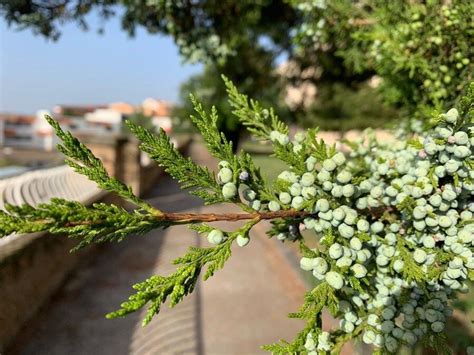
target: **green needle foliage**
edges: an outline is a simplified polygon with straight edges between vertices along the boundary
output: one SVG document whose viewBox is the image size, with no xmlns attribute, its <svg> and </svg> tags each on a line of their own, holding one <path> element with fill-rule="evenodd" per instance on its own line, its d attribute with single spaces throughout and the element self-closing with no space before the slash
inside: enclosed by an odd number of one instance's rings
<svg viewBox="0 0 474 355">
<path fill-rule="evenodd" d="M 190 159 L 185 157 L 175 148 L 170 139 L 163 130 L 156 134 L 146 129 L 131 122 L 127 122 L 128 127 L 137 137 L 140 141 L 140 149 L 161 166 L 176 180 L 181 183 L 182 189 L 193 189 L 190 193 L 203 199 L 207 204 L 211 204 L 223 201 L 221 189 L 214 176 L 207 168 L 199 166 Z"/>
<path fill-rule="evenodd" d="M 183 300 L 183 298 L 194 290 L 200 274 L 203 268 L 207 266 L 207 270 L 202 279 L 206 280 L 210 277 L 218 270 L 222 268 L 231 255 L 231 246 L 236 237 L 241 233 L 247 233 L 255 223 L 255 220 L 248 223 L 237 232 L 226 234 L 225 241 L 214 247 L 208 248 L 203 248 L 191 247 L 185 255 L 174 260 L 172 263 L 179 266 L 175 273 L 165 277 L 161 276 L 154 276 L 140 283 L 133 286 L 138 291 L 125 302 L 121 304 L 121 308 L 117 311 L 108 314 L 106 318 L 113 318 L 122 317 L 138 310 L 150 303 L 145 317 L 143 321 L 143 325 L 149 324 L 155 314 L 159 313 L 161 305 L 170 297 L 170 307 L 173 307 Z M 213 228 L 205 224 L 201 225 L 191 226 L 191 228 L 201 233 L 207 233 L 212 232 Z"/>
<path fill-rule="evenodd" d="M 158 221 L 152 214 L 144 214 L 137 210 L 131 213 L 119 207 L 102 203 L 95 203 L 90 208 L 75 201 L 68 201 L 61 199 L 53 199 L 48 203 L 43 203 L 35 207 L 28 205 L 17 206 L 7 205 L 5 211 L 0 211 L 0 237 L 15 233 L 32 233 L 49 231 L 50 233 L 63 234 L 79 239 L 79 243 L 75 249 L 78 249 L 90 244 L 108 241 L 119 241 L 131 234 L 143 234 L 163 224 Z"/>
<path fill-rule="evenodd" d="M 219 132 L 217 128 L 218 116 L 216 108 L 213 106 L 209 115 L 205 111 L 202 106 L 192 94 L 190 98 L 194 106 L 194 109 L 198 116 L 192 115 L 191 118 L 192 122 L 196 125 L 202 136 L 210 153 L 219 160 L 223 160 L 229 162 L 231 166 L 235 166 L 236 162 L 236 158 L 233 153 L 232 147 L 232 143 L 227 140 L 223 133 Z"/>
<path fill-rule="evenodd" d="M 229 258 L 231 253 L 230 249 L 232 238 L 227 241 L 214 248 L 191 248 L 186 255 L 175 260 L 173 263 L 179 266 L 175 273 L 165 277 L 161 276 L 153 276 L 145 281 L 134 285 L 134 289 L 138 292 L 131 296 L 128 301 L 121 304 L 121 308 L 117 311 L 108 314 L 106 318 L 111 318 L 122 317 L 138 310 L 150 303 L 146 316 L 143 321 L 143 325 L 149 324 L 155 314 L 159 313 L 161 305 L 170 297 L 170 307 L 177 305 L 183 298 L 194 290 L 201 271 L 208 263 L 208 270 L 205 275 L 205 279 L 211 276 L 217 269 L 222 268 L 225 262 Z"/>
<path fill-rule="evenodd" d="M 239 92 L 235 85 L 223 75 L 222 78 L 226 86 L 230 105 L 233 109 L 233 113 L 239 118 L 239 120 L 247 129 L 251 133 L 256 137 L 266 140 L 270 139 L 270 135 L 273 130 L 284 134 L 288 134 L 289 130 L 286 124 L 280 121 L 272 109 L 263 108 L 258 101 L 250 99 L 245 95 Z"/>
<path fill-rule="evenodd" d="M 258 101 L 250 99 L 245 95 L 240 93 L 233 83 L 228 80 L 225 76 L 222 76 L 226 86 L 229 97 L 229 104 L 233 109 L 233 113 L 247 130 L 257 138 L 265 140 L 271 140 L 274 145 L 275 156 L 290 166 L 292 166 L 300 172 L 304 172 L 304 159 L 302 160 L 300 155 L 295 155 L 293 143 L 277 138 L 287 137 L 289 130 L 288 126 L 278 118 L 273 109 L 267 109 L 262 107 Z"/>
<path fill-rule="evenodd" d="M 298 350 L 305 342 L 307 334 L 315 328 L 322 325 L 321 314 L 324 308 L 330 309 L 331 314 L 336 315 L 338 308 L 338 301 L 333 288 L 324 282 L 323 282 L 306 294 L 304 303 L 299 311 L 295 313 L 291 313 L 288 317 L 307 320 L 307 324 L 304 330 L 298 334 L 294 342 L 286 345 L 291 345 L 286 348 L 282 348 L 277 351 L 278 347 L 273 350 L 273 352 L 281 353 L 298 351 Z"/>
<path fill-rule="evenodd" d="M 147 203 L 135 196 L 131 188 L 114 177 L 110 177 L 102 163 L 90 150 L 69 132 L 64 132 L 56 121 L 48 115 L 44 116 L 48 122 L 54 129 L 57 136 L 62 142 L 56 148 L 66 156 L 65 162 L 77 172 L 86 176 L 92 181 L 96 182 L 99 187 L 107 191 L 114 192 L 126 200 L 131 202 L 145 210 L 153 212 L 153 208 Z"/>
<path fill-rule="evenodd" d="M 426 345 L 445 352 L 450 348 L 444 330 L 451 313 L 451 302 L 469 289 L 469 280 L 474 280 L 474 205 L 472 201 L 474 190 L 473 160 L 474 156 L 474 82 L 456 109 L 434 115 L 429 129 L 421 134 L 399 133 L 397 143 L 378 142 L 371 132 L 353 142 L 344 142 L 347 155 L 317 139 L 317 128 L 289 137 L 287 127 L 269 110 L 238 92 L 225 78 L 235 116 L 258 138 L 271 140 L 275 155 L 289 166 L 267 185 L 248 153 L 232 154 L 232 144 L 217 129 L 217 111 L 212 107 L 210 113 L 192 96 L 196 114 L 192 119 L 200 131 L 211 154 L 221 161 L 216 175 L 178 152 L 164 132 L 155 134 L 133 123 L 127 124 L 141 142 L 140 148 L 192 193 L 202 198 L 206 204 L 233 203 L 246 212 L 238 214 L 218 214 L 168 213 L 154 208 L 133 194 L 130 188 L 108 175 L 100 161 L 82 144 L 68 132 L 64 132 L 54 120 L 48 118 L 62 142 L 58 147 L 66 156 L 67 163 L 106 190 L 116 193 L 137 206 L 134 212 L 101 203 L 90 206 L 58 199 L 36 206 L 8 206 L 0 215 L 0 236 L 16 233 L 49 232 L 79 238 L 78 248 L 94 242 L 119 241 L 131 234 L 143 234 L 155 228 L 165 228 L 179 224 L 187 224 L 200 235 L 205 235 L 210 246 L 189 249 L 185 256 L 175 259 L 176 271 L 168 276 L 154 276 L 134 286 L 135 292 L 117 311 L 109 314 L 109 318 L 121 317 L 147 306 L 144 324 L 150 322 L 166 301 L 173 307 L 194 290 L 202 271 L 205 280 L 221 269 L 229 258 L 234 244 L 243 247 L 250 243 L 250 230 L 262 220 L 271 220 L 272 227 L 267 234 L 281 241 L 298 241 L 302 253 L 301 268 L 316 277 L 317 285 L 307 293 L 301 309 L 289 316 L 305 320 L 306 325 L 293 341 L 269 345 L 264 348 L 277 354 L 338 354 L 346 341 L 360 340 L 373 345 L 375 353 L 395 353 L 403 346 Z M 214 221 L 248 221 L 233 231 L 224 231 L 209 225 Z M 340 321 L 339 328 L 329 332 L 323 330 L 325 310 Z M 314 232 L 318 247 L 311 250 L 301 232 L 302 228 Z"/>
</svg>

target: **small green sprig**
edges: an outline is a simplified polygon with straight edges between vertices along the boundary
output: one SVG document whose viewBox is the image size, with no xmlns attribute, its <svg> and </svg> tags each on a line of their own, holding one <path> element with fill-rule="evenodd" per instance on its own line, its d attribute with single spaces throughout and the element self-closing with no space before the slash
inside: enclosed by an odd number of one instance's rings
<svg viewBox="0 0 474 355">
<path fill-rule="evenodd" d="M 233 108 L 233 112 L 239 120 L 247 129 L 251 133 L 256 137 L 261 139 L 268 140 L 272 131 L 276 131 L 284 134 L 288 134 L 289 130 L 288 126 L 283 123 L 274 112 L 273 109 L 264 109 L 257 100 L 250 99 L 245 95 L 239 92 L 236 86 L 226 77 L 222 74 L 222 78 L 226 86 L 229 99 L 229 105 Z"/>
<path fill-rule="evenodd" d="M 153 276 L 145 281 L 132 286 L 137 292 L 130 296 L 128 300 L 121 304 L 121 308 L 114 312 L 108 313 L 107 318 L 115 318 L 125 316 L 140 309 L 150 303 L 145 317 L 143 321 L 143 325 L 148 324 L 155 315 L 159 313 L 161 306 L 169 297 L 170 301 L 170 307 L 174 307 L 183 300 L 183 298 L 194 290 L 200 274 L 203 269 L 207 268 L 203 278 L 205 280 L 214 275 L 215 272 L 222 268 L 231 255 L 231 246 L 235 239 L 240 235 L 246 235 L 249 231 L 259 220 L 255 219 L 248 222 L 236 231 L 230 233 L 226 233 L 225 239 L 222 243 L 210 248 L 190 247 L 188 251 L 185 255 L 174 260 L 172 264 L 180 266 L 176 271 L 168 276 Z M 191 229 L 195 230 L 199 233 L 208 233 L 214 229 L 208 225 L 204 224 L 200 225 L 190 225 Z"/>
<path fill-rule="evenodd" d="M 88 148 L 69 132 L 63 131 L 58 122 L 46 114 L 45 118 L 53 128 L 57 136 L 61 141 L 56 148 L 66 156 L 65 162 L 77 172 L 87 177 L 92 181 L 96 182 L 99 187 L 107 191 L 114 192 L 124 199 L 133 203 L 141 208 L 150 212 L 157 213 L 159 212 L 147 203 L 136 196 L 133 192 L 131 188 L 114 177 L 110 177 L 102 163 Z"/>
<path fill-rule="evenodd" d="M 160 166 L 164 167 L 165 171 L 169 174 L 176 180 L 181 183 L 181 187 L 185 189 L 193 189 L 190 193 L 199 197 L 204 200 L 206 204 L 212 204 L 224 201 L 221 191 L 221 188 L 217 182 L 215 176 L 207 168 L 197 165 L 189 158 L 185 158 L 174 146 L 164 131 L 162 129 L 157 135 L 148 130 L 131 122 L 126 122 L 129 128 L 141 142 L 139 147 L 144 152 L 148 154 L 150 158 L 157 162 Z"/>
<path fill-rule="evenodd" d="M 274 153 L 277 158 L 284 162 L 296 172 L 302 174 L 305 170 L 304 163 L 307 157 L 307 149 L 303 149 L 299 152 L 295 153 L 293 149 L 294 145 L 291 141 L 285 144 L 272 140 L 272 133 L 276 132 L 286 137 L 289 132 L 288 126 L 279 119 L 272 109 L 263 108 L 257 100 L 250 99 L 245 95 L 239 92 L 235 85 L 224 76 L 222 76 L 229 96 L 229 104 L 233 109 L 233 113 L 252 135 L 259 139 L 272 141 Z M 304 148 L 312 144 L 310 141 L 311 136 L 305 141 Z"/>
<path fill-rule="evenodd" d="M 232 166 L 236 166 L 236 157 L 233 152 L 232 143 L 228 141 L 224 134 L 217 129 L 218 115 L 215 106 L 212 107 L 210 114 L 205 111 L 201 103 L 192 95 L 189 96 L 194 108 L 196 115 L 191 115 L 191 119 L 200 132 L 210 153 L 219 160 L 227 161 Z"/>
<path fill-rule="evenodd" d="M 143 325 L 149 324 L 155 314 L 159 313 L 161 306 L 169 297 L 171 300 L 170 306 L 172 307 L 179 303 L 185 296 L 193 291 L 199 274 L 201 265 L 197 263 L 190 263 L 187 265 L 181 266 L 176 272 L 166 277 L 155 275 L 144 281 L 133 286 L 137 292 L 130 296 L 128 300 L 121 304 L 121 308 L 114 312 L 107 314 L 106 317 L 110 319 L 125 316 L 140 309 L 150 302 L 151 304 L 148 309 L 145 317 L 143 321 Z"/>
<path fill-rule="evenodd" d="M 322 326 L 321 314 L 324 308 L 328 308 L 334 316 L 338 310 L 338 300 L 336 295 L 334 289 L 325 282 L 322 282 L 317 286 L 306 294 L 304 303 L 299 311 L 295 313 L 291 313 L 288 317 L 306 320 L 307 323 L 305 327 L 295 338 L 291 343 L 286 341 L 263 346 L 262 348 L 275 354 L 298 354 L 306 351 L 304 347 L 307 335 L 315 329 Z"/>
</svg>

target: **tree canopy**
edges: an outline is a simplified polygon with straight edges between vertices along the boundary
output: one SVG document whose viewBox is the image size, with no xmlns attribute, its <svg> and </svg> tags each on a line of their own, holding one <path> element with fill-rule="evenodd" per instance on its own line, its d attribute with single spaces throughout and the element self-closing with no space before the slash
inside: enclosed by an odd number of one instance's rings
<svg viewBox="0 0 474 355">
<path fill-rule="evenodd" d="M 295 86 L 307 81 L 319 88 L 319 98 L 309 110 L 310 114 L 329 111 L 323 97 L 340 92 L 349 92 L 352 99 L 358 96 L 353 94 L 366 87 L 365 82 L 376 74 L 381 78 L 380 90 L 385 101 L 411 115 L 423 116 L 424 109 L 433 107 L 440 110 L 454 104 L 472 79 L 474 26 L 473 21 L 473 6 L 468 2 L 460 0 L 448 2 L 437 0 L 430 1 L 390 2 L 378 0 L 338 1 L 319 0 L 315 1 L 303 0 L 224 0 L 220 1 L 198 0 L 56 0 L 52 1 L 34 0 L 0 1 L 0 13 L 10 25 L 31 29 L 36 33 L 55 40 L 59 38 L 63 23 L 75 22 L 85 29 L 89 28 L 88 15 L 94 12 L 103 20 L 98 30 L 102 30 L 104 22 L 112 16 L 119 16 L 124 30 L 133 36 L 139 26 L 150 32 L 171 35 L 185 60 L 205 62 L 207 66 L 204 76 L 223 72 L 241 89 L 249 95 L 262 98 L 262 93 L 275 76 L 276 58 L 282 54 L 299 69 L 284 78 Z M 213 96 L 223 97 L 223 90 L 216 84 Z M 199 81 L 195 81 L 189 84 L 195 88 Z M 322 114 L 314 123 L 321 122 Z M 231 128 L 235 122 L 226 124 Z"/>
<path fill-rule="evenodd" d="M 296 13 L 292 6 L 281 0 L 240 1 L 226 0 L 219 1 L 193 0 L 154 0 L 150 1 L 134 0 L 55 0 L 51 1 L 33 0 L 1 1 L 0 2 L 0 12 L 10 25 L 17 25 L 21 28 L 30 28 L 35 32 L 53 40 L 60 39 L 62 24 L 73 21 L 85 29 L 89 29 L 89 13 L 96 12 L 103 21 L 113 16 L 120 16 L 123 30 L 133 37 L 138 27 L 144 27 L 149 33 L 160 33 L 172 36 L 179 47 L 184 58 L 191 61 L 204 60 L 220 60 L 234 54 L 243 41 L 257 43 L 258 36 L 266 36 L 281 48 L 288 48 L 291 44 L 288 28 L 293 27 L 296 17 Z M 98 30 L 103 30 L 104 21 Z"/>
</svg>

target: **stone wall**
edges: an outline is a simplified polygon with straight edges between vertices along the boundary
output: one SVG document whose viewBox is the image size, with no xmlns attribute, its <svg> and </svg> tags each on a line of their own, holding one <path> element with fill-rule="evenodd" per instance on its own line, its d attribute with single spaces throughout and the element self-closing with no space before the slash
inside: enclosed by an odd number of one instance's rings
<svg viewBox="0 0 474 355">
<path fill-rule="evenodd" d="M 75 252 L 70 251 L 78 244 L 77 240 L 71 239 L 64 235 L 53 235 L 46 233 L 35 233 L 17 238 L 0 248 L 0 354 L 3 354 L 8 345 L 24 325 L 50 298 L 61 285 L 69 274 L 77 267 L 80 262 L 86 262 L 98 251 L 98 246 L 94 245 Z M 100 194 L 100 201 L 108 203 L 117 202 L 111 194 Z"/>
<path fill-rule="evenodd" d="M 5 255 L 0 255 L 0 354 L 4 351 L 6 346 L 17 333 L 26 321 L 34 315 L 45 301 L 49 299 L 56 289 L 60 286 L 64 279 L 74 268 L 80 260 L 92 254 L 97 249 L 93 248 L 70 254 L 69 250 L 75 246 L 76 242 L 62 236 L 56 236 L 45 234 L 25 235 L 21 240 L 25 243 L 16 246 L 17 250 Z"/>
</svg>

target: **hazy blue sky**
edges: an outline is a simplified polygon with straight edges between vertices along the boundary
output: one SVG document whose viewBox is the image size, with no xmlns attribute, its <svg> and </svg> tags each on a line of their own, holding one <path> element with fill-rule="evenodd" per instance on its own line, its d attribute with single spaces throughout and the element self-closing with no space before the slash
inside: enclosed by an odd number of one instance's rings
<svg viewBox="0 0 474 355">
<path fill-rule="evenodd" d="M 107 21 L 105 34 L 99 35 L 93 30 L 86 32 L 79 30 L 75 24 L 64 25 L 61 38 L 56 42 L 47 41 L 42 37 L 33 35 L 30 30 L 16 31 L 12 28 L 8 28 L 4 20 L 0 18 L 0 111 L 32 113 L 41 108 L 50 108 L 56 104 L 97 104 L 118 101 L 138 103 L 147 97 L 154 97 L 177 102 L 180 83 L 192 74 L 200 71 L 200 66 L 183 65 L 177 49 L 170 38 L 157 35 L 148 35 L 145 31 L 139 30 L 135 38 L 129 38 L 120 28 L 118 18 Z"/>
</svg>

